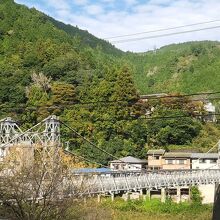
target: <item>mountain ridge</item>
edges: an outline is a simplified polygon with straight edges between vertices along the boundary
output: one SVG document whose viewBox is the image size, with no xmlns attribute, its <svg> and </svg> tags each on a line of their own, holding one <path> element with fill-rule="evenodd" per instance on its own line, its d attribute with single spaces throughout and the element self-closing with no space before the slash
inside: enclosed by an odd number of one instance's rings
<svg viewBox="0 0 220 220">
<path fill-rule="evenodd" d="M 142 158 L 146 157 L 146 150 L 153 146 L 167 148 L 172 144 L 176 148 L 182 148 L 198 146 L 204 149 L 213 144 L 219 138 L 219 130 L 215 124 L 208 127 L 193 117 L 189 100 L 182 100 L 169 104 L 169 100 L 162 103 L 158 100 L 154 103 L 147 102 L 143 103 L 139 102 L 139 95 L 144 94 L 164 92 L 169 93 L 189 93 L 212 91 L 218 90 L 220 80 L 219 74 L 220 68 L 220 47 L 218 42 L 195 42 L 168 46 L 155 51 L 139 54 L 128 52 L 121 55 L 117 51 L 109 52 L 115 48 L 108 44 L 104 47 L 98 46 L 99 40 L 91 46 L 80 39 L 80 35 L 72 35 L 68 32 L 76 29 L 71 28 L 65 31 L 55 26 L 48 17 L 35 9 L 16 4 L 11 0 L 1 0 L 0 5 L 0 112 L 1 118 L 10 116 L 24 124 L 24 130 L 50 115 L 55 114 L 68 123 L 81 134 L 94 142 L 100 147 L 119 157 L 130 155 Z M 96 158 L 98 162 L 107 164 L 111 158 L 102 154 L 96 149 L 92 149 L 89 144 L 65 131 L 64 139 L 70 141 L 71 150 L 75 151 L 91 159 Z M 158 117 L 182 115 L 187 118 L 164 120 L 141 120 L 151 106 L 156 106 L 152 117 Z"/>
</svg>

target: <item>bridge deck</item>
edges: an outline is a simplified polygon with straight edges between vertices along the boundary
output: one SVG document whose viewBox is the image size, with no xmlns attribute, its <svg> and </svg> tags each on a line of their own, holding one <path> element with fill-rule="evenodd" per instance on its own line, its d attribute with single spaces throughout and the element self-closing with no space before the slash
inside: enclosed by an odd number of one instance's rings
<svg viewBox="0 0 220 220">
<path fill-rule="evenodd" d="M 144 189 L 152 189 L 169 188 L 181 186 L 189 186 L 211 184 L 220 183 L 220 170 L 184 170 L 178 171 L 169 171 L 147 172 L 141 172 L 127 173 L 123 172 L 121 173 L 117 172 L 103 173 L 75 174 L 73 174 L 73 179 L 75 179 L 77 186 L 79 183 L 76 179 L 80 179 L 77 177 L 80 177 L 81 185 L 85 184 L 86 194 L 104 194 L 109 193 L 116 194 L 122 191 L 136 191 Z"/>
</svg>

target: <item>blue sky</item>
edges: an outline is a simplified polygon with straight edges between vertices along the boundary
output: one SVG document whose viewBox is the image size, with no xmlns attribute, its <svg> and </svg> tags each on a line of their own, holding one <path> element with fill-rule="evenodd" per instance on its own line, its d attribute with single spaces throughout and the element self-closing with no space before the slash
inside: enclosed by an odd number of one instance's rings
<svg viewBox="0 0 220 220">
<path fill-rule="evenodd" d="M 203 22 L 220 19 L 219 11 L 220 11 L 220 0 L 133 0 L 14 0 L 18 3 L 27 5 L 29 7 L 34 7 L 43 12 L 63 22 L 77 26 L 82 29 L 86 30 L 98 37 L 102 38 L 148 31 L 159 29 L 185 25 L 195 23 Z M 161 47 L 168 44 L 197 40 L 220 40 L 220 27 L 219 29 L 209 30 L 198 32 L 172 36 L 119 44 L 114 45 L 125 51 L 129 50 L 139 52 Z M 182 31 L 220 25 L 220 22 L 213 23 L 191 27 L 181 29 Z M 174 32 L 176 31 L 170 31 L 154 33 L 154 35 Z M 149 36 L 149 33 L 141 36 L 139 37 Z"/>
</svg>

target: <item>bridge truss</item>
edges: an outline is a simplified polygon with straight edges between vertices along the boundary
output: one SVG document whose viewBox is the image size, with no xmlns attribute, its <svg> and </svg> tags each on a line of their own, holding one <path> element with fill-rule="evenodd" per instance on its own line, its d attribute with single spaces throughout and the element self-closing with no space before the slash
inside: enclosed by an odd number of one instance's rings
<svg viewBox="0 0 220 220">
<path fill-rule="evenodd" d="M 126 172 L 92 173 L 87 174 L 73 171 L 70 170 L 68 176 L 62 184 L 63 190 L 64 192 L 67 187 L 69 194 L 74 194 L 75 186 L 79 185 L 83 186 L 83 190 L 81 193 L 86 195 L 103 194 L 116 194 L 121 192 L 125 192 L 155 189 L 167 188 L 198 185 L 211 184 L 220 183 L 220 170 L 210 170 L 186 170 L 164 171 L 157 171 L 151 172 L 147 171 L 139 172 Z M 54 157 L 51 157 L 51 154 L 57 153 L 61 146 L 60 133 L 60 120 L 55 116 L 51 116 L 24 132 L 11 118 L 6 118 L 0 121 L 0 157 L 1 161 L 9 152 L 9 149 L 21 145 L 19 146 L 35 149 L 35 147 L 40 145 L 43 146 L 45 153 L 54 163 Z"/>
<path fill-rule="evenodd" d="M 89 182 L 87 189 L 86 194 L 117 194 L 123 192 L 135 192 L 143 190 L 149 190 L 165 188 L 185 187 L 190 186 L 203 185 L 219 183 L 220 181 L 220 170 L 176 170 L 172 171 L 136 172 L 112 172 L 108 173 L 90 174 L 90 178 L 86 178 Z"/>
</svg>

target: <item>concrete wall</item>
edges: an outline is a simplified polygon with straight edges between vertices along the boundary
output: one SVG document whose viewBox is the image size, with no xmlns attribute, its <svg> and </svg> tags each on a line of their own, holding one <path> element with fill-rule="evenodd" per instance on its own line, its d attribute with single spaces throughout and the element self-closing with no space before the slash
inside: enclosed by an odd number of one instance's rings
<svg viewBox="0 0 220 220">
<path fill-rule="evenodd" d="M 211 184 L 207 185 L 202 185 L 198 186 L 199 191 L 201 192 L 201 196 L 203 197 L 203 201 L 202 202 L 203 204 L 207 204 L 214 203 L 215 189 L 215 184 Z"/>
</svg>

